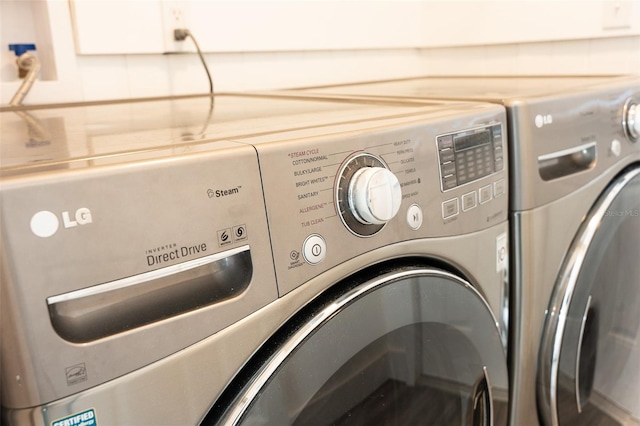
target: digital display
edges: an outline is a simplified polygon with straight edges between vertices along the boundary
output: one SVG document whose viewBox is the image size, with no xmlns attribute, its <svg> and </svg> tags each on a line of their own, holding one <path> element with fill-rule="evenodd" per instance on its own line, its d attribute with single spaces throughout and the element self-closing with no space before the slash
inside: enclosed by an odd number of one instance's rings
<svg viewBox="0 0 640 426">
<path fill-rule="evenodd" d="M 454 145 L 455 151 L 462 151 L 468 149 L 473 148 L 491 143 L 491 135 L 490 130 L 485 130 L 468 135 L 460 136 L 454 136 Z"/>
<path fill-rule="evenodd" d="M 436 139 L 440 166 L 441 188 L 443 192 L 488 176 L 504 169 L 502 127 L 499 123 L 484 127 L 439 135 Z"/>
</svg>

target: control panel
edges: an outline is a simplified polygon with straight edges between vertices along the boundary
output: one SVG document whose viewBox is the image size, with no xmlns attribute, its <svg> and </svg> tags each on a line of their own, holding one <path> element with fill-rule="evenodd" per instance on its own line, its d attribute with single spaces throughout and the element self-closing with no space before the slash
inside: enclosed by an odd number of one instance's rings
<svg viewBox="0 0 640 426">
<path fill-rule="evenodd" d="M 441 191 L 447 191 L 459 186 L 479 179 L 504 169 L 503 129 L 499 123 L 494 125 L 441 135 L 437 137 L 437 143 L 440 172 Z"/>
<path fill-rule="evenodd" d="M 435 119 L 431 116 L 403 118 L 386 127 L 379 124 L 375 130 L 368 128 L 323 136 L 311 129 L 295 133 L 295 137 L 283 141 L 257 137 L 244 141 L 255 146 L 259 157 L 279 291 L 285 294 L 325 271 L 367 252 L 409 240 L 455 236 L 479 231 L 504 223 L 508 216 L 508 184 L 506 142 L 503 137 L 505 118 L 504 108 L 488 105 L 479 110 L 454 110 L 448 119 Z M 443 176 L 449 181 L 453 178 L 453 185 L 443 190 Z M 449 172 L 443 175 L 443 167 Z"/>
</svg>

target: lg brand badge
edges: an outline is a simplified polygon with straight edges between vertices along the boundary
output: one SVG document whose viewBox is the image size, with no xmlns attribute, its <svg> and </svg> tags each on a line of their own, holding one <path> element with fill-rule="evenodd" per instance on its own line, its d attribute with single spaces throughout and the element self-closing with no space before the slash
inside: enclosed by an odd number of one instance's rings
<svg viewBox="0 0 640 426">
<path fill-rule="evenodd" d="M 39 237 L 46 238 L 50 237 L 56 233 L 60 227 L 60 218 L 65 229 L 67 229 L 92 223 L 91 211 L 87 208 L 78 208 L 73 215 L 68 211 L 62 212 L 59 218 L 56 214 L 50 211 L 41 211 L 35 214 L 32 218 L 30 224 L 31 229 L 34 234 Z"/>
<path fill-rule="evenodd" d="M 541 115 L 536 115 L 536 116 L 534 120 L 536 127 L 541 128 L 546 125 L 552 124 L 553 122 L 553 118 L 551 114 Z"/>
</svg>

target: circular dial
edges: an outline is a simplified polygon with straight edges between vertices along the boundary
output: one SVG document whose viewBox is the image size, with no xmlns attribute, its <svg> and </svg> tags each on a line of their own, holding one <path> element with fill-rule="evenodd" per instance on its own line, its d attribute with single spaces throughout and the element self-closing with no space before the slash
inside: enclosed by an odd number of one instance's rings
<svg viewBox="0 0 640 426">
<path fill-rule="evenodd" d="M 400 183 L 397 178 L 378 157 L 363 153 L 350 158 L 342 167 L 339 173 L 336 194 L 336 204 L 338 208 L 338 212 L 344 224 L 350 231 L 359 236 L 370 236 L 381 230 L 387 222 L 393 218 L 398 212 L 402 198 Z"/>
<path fill-rule="evenodd" d="M 395 216 L 399 209 L 401 200 L 401 191 L 399 182 L 395 175 L 385 168 L 379 167 L 367 167 L 357 170 L 350 182 L 348 196 L 349 204 L 355 217 L 363 224 L 370 224 L 379 225 L 384 224 Z"/>
<path fill-rule="evenodd" d="M 636 142 L 640 136 L 640 107 L 634 100 L 630 99 L 626 103 L 623 112 L 623 125 L 625 133 L 631 141 Z"/>
</svg>

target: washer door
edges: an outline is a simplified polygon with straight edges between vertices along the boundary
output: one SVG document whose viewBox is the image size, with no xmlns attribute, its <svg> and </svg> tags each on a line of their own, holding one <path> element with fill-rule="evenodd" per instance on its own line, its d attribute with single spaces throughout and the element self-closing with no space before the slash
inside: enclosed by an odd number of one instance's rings
<svg viewBox="0 0 640 426">
<path fill-rule="evenodd" d="M 640 170 L 639 166 L 629 168 L 613 181 L 597 202 L 583 224 L 566 259 L 549 306 L 541 350 L 538 389 L 539 406 L 546 424 L 590 424 L 615 424 L 640 420 Z"/>
<path fill-rule="evenodd" d="M 467 282 L 447 272 L 415 266 L 374 270 L 348 280 L 335 287 L 301 312 L 257 354 L 205 419 L 205 423 L 261 425 L 390 424 L 506 424 L 508 381 L 505 357 L 496 320 L 482 296 Z"/>
</svg>

